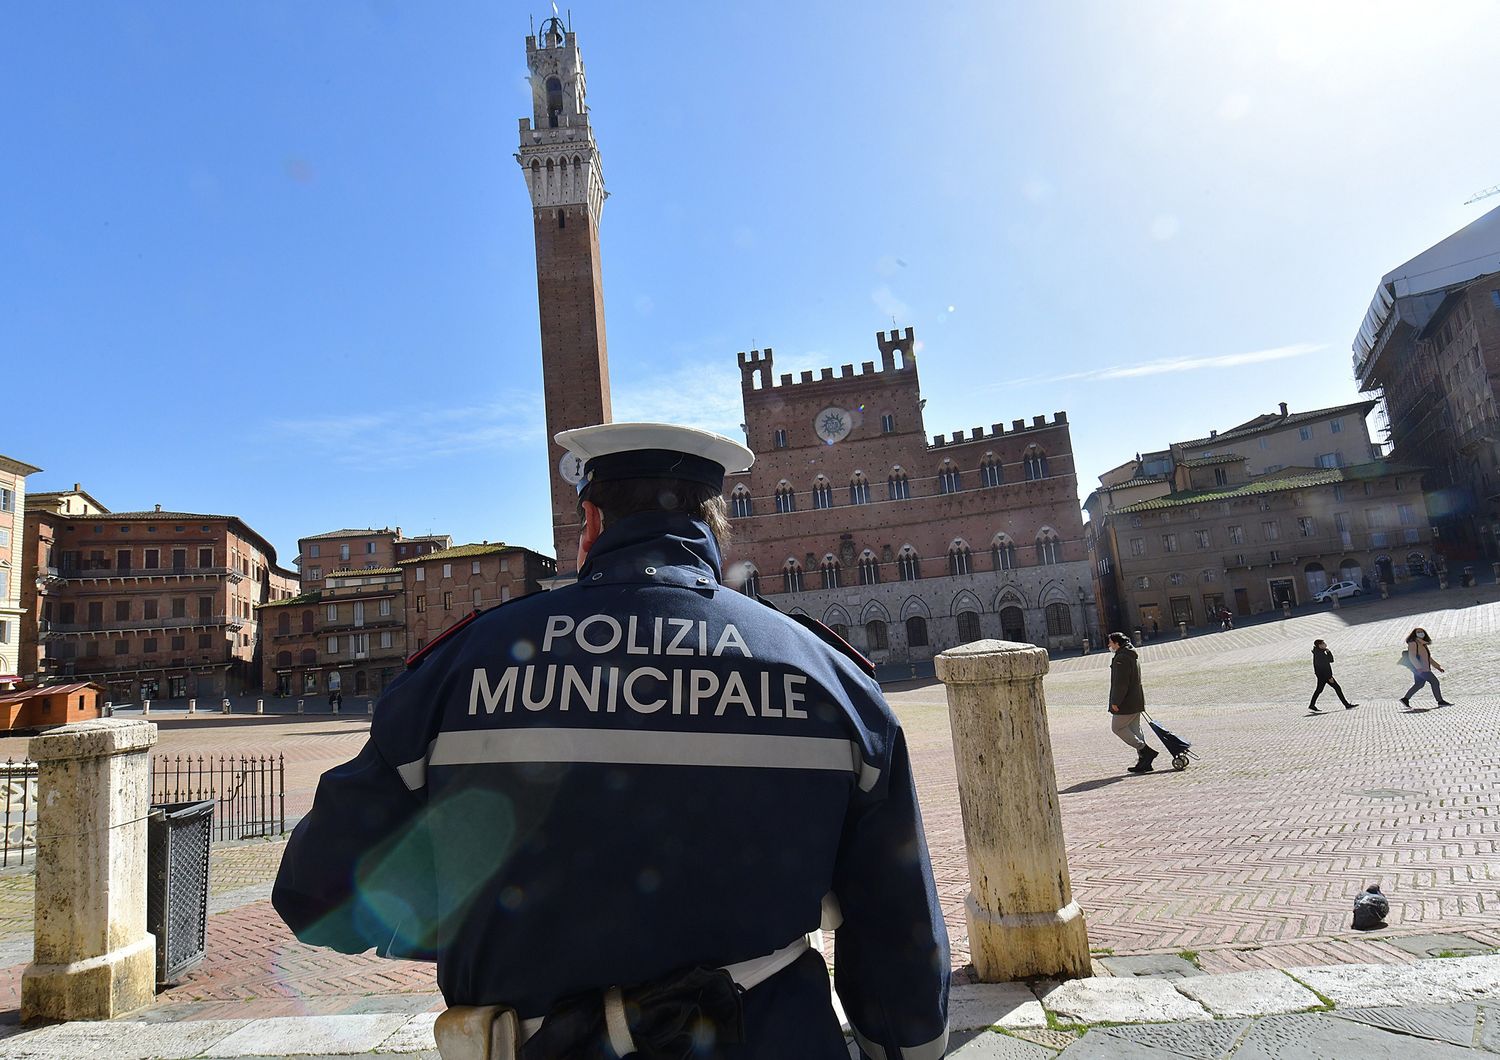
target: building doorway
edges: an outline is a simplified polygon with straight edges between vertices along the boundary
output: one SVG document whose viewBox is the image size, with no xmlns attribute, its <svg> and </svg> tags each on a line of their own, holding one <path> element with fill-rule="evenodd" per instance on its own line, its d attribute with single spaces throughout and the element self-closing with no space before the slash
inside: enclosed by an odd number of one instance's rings
<svg viewBox="0 0 1500 1060">
<path fill-rule="evenodd" d="M 1161 616 L 1159 606 L 1155 603 L 1139 605 L 1139 628 L 1143 638 L 1148 638 L 1159 632 Z"/>
<path fill-rule="evenodd" d="M 177 699 L 186 698 L 187 694 L 187 677 L 185 676 L 173 676 L 168 678 L 168 699 Z"/>
<path fill-rule="evenodd" d="M 1030 643 L 1026 633 L 1024 614 L 1021 608 L 1012 605 L 1002 608 L 1000 612 L 1000 618 L 1003 640 L 1021 643 Z"/>
<path fill-rule="evenodd" d="M 1328 573 L 1320 562 L 1314 561 L 1307 564 L 1304 568 L 1306 586 L 1310 596 L 1315 596 L 1329 585 Z"/>
<path fill-rule="evenodd" d="M 1297 601 L 1295 583 L 1293 579 L 1287 578 L 1280 579 L 1269 579 L 1268 586 L 1273 607 L 1280 608 L 1290 606 L 1296 606 Z"/>
<path fill-rule="evenodd" d="M 1251 612 L 1250 602 L 1247 589 L 1238 587 L 1233 590 L 1234 594 L 1235 604 L 1234 613 L 1242 615 L 1249 615 Z"/>
<path fill-rule="evenodd" d="M 1225 608 L 1224 597 L 1221 593 L 1205 593 L 1203 597 L 1206 621 L 1210 625 L 1215 625 L 1219 620 L 1219 612 Z"/>
<path fill-rule="evenodd" d="M 1382 554 L 1375 559 L 1379 580 L 1387 584 L 1394 584 L 1395 580 L 1394 567 L 1390 556 Z"/>
<path fill-rule="evenodd" d="M 1192 601 L 1190 597 L 1172 597 L 1169 602 L 1174 626 L 1184 624 L 1190 626 L 1194 624 L 1193 619 Z"/>
</svg>

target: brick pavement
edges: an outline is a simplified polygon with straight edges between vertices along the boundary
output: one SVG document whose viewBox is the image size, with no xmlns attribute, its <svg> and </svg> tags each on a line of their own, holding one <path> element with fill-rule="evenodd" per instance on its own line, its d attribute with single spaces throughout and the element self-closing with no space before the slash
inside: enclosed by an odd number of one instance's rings
<svg viewBox="0 0 1500 1060">
<path fill-rule="evenodd" d="M 1402 615 L 1391 601 L 1143 648 L 1142 661 L 1147 698 L 1161 721 L 1193 740 L 1202 758 L 1187 770 L 1132 777 L 1122 771 L 1133 757 L 1106 725 L 1107 654 L 1063 660 L 1045 682 L 1074 894 L 1085 911 L 1093 947 L 1118 953 L 1196 951 L 1206 971 L 1361 961 L 1408 962 L 1414 957 L 1381 940 L 1381 936 L 1462 930 L 1489 944 L 1500 943 L 1496 795 L 1500 778 L 1500 671 L 1488 657 L 1500 623 L 1500 603 L 1472 601 L 1467 606 Z M 891 695 L 907 727 L 944 908 L 960 965 L 968 954 L 962 907 L 968 879 L 942 686 L 931 684 Z M 1395 663 L 1407 631 L 1420 622 L 1434 635 L 1434 654 L 1450 671 L 1443 688 L 1456 707 L 1405 712 L 1395 700 L 1410 682 Z M 1311 640 L 1326 638 L 1336 655 L 1335 671 L 1361 709 L 1308 716 Z M 1389 930 L 1372 936 L 1351 931 L 1349 923 L 1353 895 L 1378 880 L 1393 904 Z"/>
<path fill-rule="evenodd" d="M 1493 590 L 1488 598 L 1416 597 L 1429 611 L 1403 615 L 1412 597 L 1143 648 L 1146 695 L 1163 722 L 1193 739 L 1202 757 L 1186 773 L 1123 774 L 1131 755 L 1108 731 L 1104 709 L 1108 656 L 1061 659 L 1047 679 L 1046 694 L 1074 887 L 1096 949 L 1121 954 L 1194 951 L 1205 971 L 1362 962 L 1405 963 L 1417 959 L 1385 939 L 1450 930 L 1500 949 L 1496 792 L 1500 762 L 1500 671 L 1489 658 L 1500 613 Z M 233 907 L 210 918 L 209 960 L 182 985 L 163 995 L 152 1019 L 424 1010 L 436 1000 L 430 966 L 317 951 L 291 939 L 264 898 L 283 845 L 272 841 L 215 848 L 212 890 Z M 962 904 L 968 877 L 942 686 L 928 683 L 890 694 L 907 729 L 956 966 L 968 958 Z M 288 754 L 289 801 L 309 799 L 320 772 L 355 753 L 367 728 L 360 718 L 226 719 L 163 719 L 161 749 L 194 753 L 275 748 Z M 1452 672 L 1443 686 L 1454 707 L 1403 713 L 1396 702 L 1407 676 L 1394 665 L 1406 632 L 1420 621 L 1434 634 L 1434 653 Z M 1310 642 L 1317 635 L 1330 640 L 1340 680 L 1364 706 L 1319 717 L 1303 710 L 1311 687 Z M 1351 898 L 1378 879 L 1393 903 L 1389 930 L 1368 936 L 1349 930 Z M 26 928 L 30 878 L 6 873 L 0 876 L 0 946 Z M 0 1008 L 14 1006 L 22 964 L 0 970 Z"/>
</svg>

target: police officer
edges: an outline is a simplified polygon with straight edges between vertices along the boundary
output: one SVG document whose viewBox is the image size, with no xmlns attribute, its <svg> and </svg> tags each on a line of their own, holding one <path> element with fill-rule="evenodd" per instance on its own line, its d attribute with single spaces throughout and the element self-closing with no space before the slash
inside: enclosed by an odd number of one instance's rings
<svg viewBox="0 0 1500 1060">
<path fill-rule="evenodd" d="M 837 926 L 834 983 L 861 1051 L 872 1060 L 943 1056 L 950 959 L 903 734 L 865 660 L 825 628 L 724 586 L 720 550 L 729 528 L 722 493 L 725 470 L 750 466 L 753 453 L 719 434 L 670 425 L 614 423 L 559 433 L 557 442 L 584 458 L 577 584 L 515 600 L 467 620 L 416 654 L 382 698 L 362 753 L 322 777 L 313 808 L 291 835 L 272 898 L 278 912 L 302 941 L 345 951 L 434 959 L 448 1009 L 436 1029 L 443 1055 L 499 1056 L 516 1043 L 519 1057 L 847 1058 L 823 957 L 807 940 L 822 922 Z"/>
</svg>

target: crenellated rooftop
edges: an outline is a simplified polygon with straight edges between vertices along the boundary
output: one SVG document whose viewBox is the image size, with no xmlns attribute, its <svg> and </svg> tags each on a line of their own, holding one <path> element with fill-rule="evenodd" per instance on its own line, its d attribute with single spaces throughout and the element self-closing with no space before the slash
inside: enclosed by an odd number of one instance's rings
<svg viewBox="0 0 1500 1060">
<path fill-rule="evenodd" d="M 1022 419 L 1013 420 L 1009 429 L 1000 423 L 992 424 L 988 430 L 982 427 L 972 427 L 966 435 L 963 430 L 951 432 L 950 436 L 934 435 L 931 448 L 940 448 L 968 442 L 1013 435 L 1045 428 L 1053 428 L 1067 424 L 1067 414 L 1063 410 L 1053 413 L 1053 419 L 1049 422 L 1045 415 L 1035 415 L 1029 425 Z"/>
<path fill-rule="evenodd" d="M 738 352 L 737 359 L 742 375 L 742 390 L 747 394 L 763 390 L 859 378 L 872 375 L 902 375 L 916 371 L 914 330 L 909 327 L 903 331 L 875 332 L 881 356 L 879 368 L 874 361 L 862 361 L 857 372 L 854 364 L 840 365 L 836 376 L 832 367 L 802 371 L 796 380 L 792 373 L 782 373 L 777 380 L 773 373 L 774 355 L 772 348 Z"/>
</svg>

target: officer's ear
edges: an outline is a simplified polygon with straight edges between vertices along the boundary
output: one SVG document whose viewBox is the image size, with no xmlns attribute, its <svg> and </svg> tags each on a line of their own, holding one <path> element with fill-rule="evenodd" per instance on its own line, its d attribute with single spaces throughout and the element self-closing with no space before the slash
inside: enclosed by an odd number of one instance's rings
<svg viewBox="0 0 1500 1060">
<path fill-rule="evenodd" d="M 591 501 L 585 500 L 581 501 L 582 518 L 580 528 L 579 550 L 576 565 L 581 568 L 594 544 L 603 532 L 603 518 L 601 509 Z"/>
</svg>

